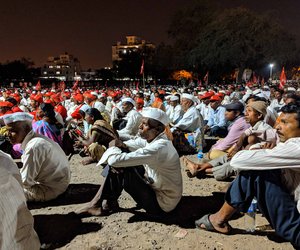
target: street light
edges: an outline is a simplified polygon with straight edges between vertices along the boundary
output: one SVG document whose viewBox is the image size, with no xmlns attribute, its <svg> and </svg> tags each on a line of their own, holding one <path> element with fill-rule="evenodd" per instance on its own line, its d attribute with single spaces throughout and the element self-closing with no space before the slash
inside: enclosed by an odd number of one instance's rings
<svg viewBox="0 0 300 250">
<path fill-rule="evenodd" d="M 271 63 L 269 66 L 270 66 L 270 80 L 272 80 L 272 70 L 274 66 L 275 65 Z"/>
</svg>

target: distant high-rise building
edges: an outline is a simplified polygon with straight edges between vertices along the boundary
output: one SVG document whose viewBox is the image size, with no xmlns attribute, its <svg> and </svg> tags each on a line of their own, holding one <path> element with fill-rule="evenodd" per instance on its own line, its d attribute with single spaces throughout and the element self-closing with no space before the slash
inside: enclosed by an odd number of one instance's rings
<svg viewBox="0 0 300 250">
<path fill-rule="evenodd" d="M 63 54 L 58 56 L 59 57 L 49 56 L 47 60 L 47 61 L 44 65 L 41 70 L 41 78 L 50 79 L 58 79 L 62 81 L 69 81 L 80 80 L 80 76 L 81 68 L 79 60 L 72 55 L 71 56 L 67 53 Z"/>
<path fill-rule="evenodd" d="M 117 61 L 121 61 L 127 54 L 132 52 L 141 53 L 147 53 L 143 56 L 147 56 L 147 54 L 151 53 L 155 50 L 155 46 L 153 43 L 147 42 L 136 36 L 126 36 L 126 40 L 127 40 L 126 44 L 122 44 L 121 42 L 117 42 L 117 44 L 112 46 L 112 60 L 113 62 Z"/>
</svg>

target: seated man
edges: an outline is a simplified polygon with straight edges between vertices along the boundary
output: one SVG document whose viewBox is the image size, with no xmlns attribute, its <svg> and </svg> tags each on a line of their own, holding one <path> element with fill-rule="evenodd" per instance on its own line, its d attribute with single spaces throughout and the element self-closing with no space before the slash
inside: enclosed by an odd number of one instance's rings
<svg viewBox="0 0 300 250">
<path fill-rule="evenodd" d="M 230 164 L 230 158 L 237 152 L 245 145 L 245 149 L 256 149 L 261 147 L 265 142 L 276 143 L 277 137 L 276 132 L 271 126 L 267 124 L 263 121 L 266 114 L 266 103 L 261 101 L 255 101 L 257 102 L 252 102 L 247 105 L 245 116 L 246 121 L 252 126 L 244 131 L 240 137 L 237 143 L 229 153 L 214 159 L 209 162 L 201 164 L 194 163 L 187 158 L 184 158 L 184 162 L 189 170 L 188 175 L 189 177 L 193 177 L 197 175 L 200 171 L 203 175 L 212 173 L 217 180 L 223 180 L 235 174 L 234 170 Z"/>
<path fill-rule="evenodd" d="M 194 105 L 195 99 L 194 95 L 183 93 L 181 96 L 181 106 L 184 112 L 183 116 L 171 129 L 172 133 L 176 130 L 186 131 L 189 132 L 194 132 L 196 129 L 200 128 L 200 130 L 203 126 L 203 121 L 202 117 L 199 112 Z"/>
<path fill-rule="evenodd" d="M 233 214 L 238 211 L 246 212 L 253 198 L 256 197 L 259 209 L 270 223 L 277 234 L 293 244 L 297 250 L 300 246 L 300 146 L 300 105 L 288 104 L 281 109 L 282 112 L 280 122 L 276 127 L 281 143 L 274 147 L 266 145 L 264 149 L 256 150 L 243 150 L 237 153 L 231 160 L 231 164 L 239 173 L 238 177 L 233 181 L 226 194 L 225 199 L 225 203 L 217 213 L 205 216 L 195 222 L 198 228 L 228 234 L 231 228 L 228 222 Z"/>
<path fill-rule="evenodd" d="M 32 123 L 33 116 L 25 112 L 11 114 L 3 116 L 3 119 L 8 131 L 8 136 L 12 144 L 21 143 L 21 147 L 23 151 L 21 159 L 23 166 L 20 170 L 26 199 L 29 201 L 47 201 L 55 198 L 66 190 L 70 181 L 70 174 L 69 163 L 65 154 L 61 147 L 57 143 L 46 137 L 33 132 L 31 123 Z"/>
<path fill-rule="evenodd" d="M 140 138 L 123 142 L 119 140 L 112 141 L 109 148 L 104 154 L 98 164 L 109 164 L 109 169 L 105 181 L 92 201 L 87 204 L 76 213 L 86 213 L 92 215 L 101 215 L 117 208 L 117 200 L 123 189 L 131 195 L 138 205 L 145 209 L 147 213 L 159 216 L 171 211 L 176 207 L 181 198 L 183 189 L 181 171 L 179 157 L 171 142 L 164 133 L 165 128 L 169 120 L 165 112 L 155 108 L 146 108 L 143 112 L 142 122 L 139 128 Z M 129 152 L 122 152 L 122 149 Z"/>
<path fill-rule="evenodd" d="M 0 152 L 0 159 L 1 163 L 0 170 L 0 188 L 1 192 L 0 199 L 0 214 L 1 218 L 0 223 L 0 249 L 29 249 L 36 250 L 40 249 L 40 243 L 33 226 L 33 218 L 27 207 L 22 187 L 21 178 L 17 165 L 15 164 L 10 156 L 1 151 Z"/>
<path fill-rule="evenodd" d="M 134 99 L 130 98 L 125 98 L 123 99 L 122 100 L 122 111 L 125 115 L 125 117 L 123 118 L 126 122 L 126 124 L 124 128 L 117 130 L 118 133 L 121 140 L 128 140 L 132 137 L 136 136 L 139 126 L 141 122 L 141 114 L 134 109 L 135 105 Z"/>
<path fill-rule="evenodd" d="M 211 107 L 207 125 L 204 128 L 204 132 L 211 136 L 217 136 L 222 137 L 222 138 L 226 136 L 228 132 L 227 130 L 225 117 L 225 113 L 226 109 L 223 107 L 221 105 L 222 100 L 220 96 L 216 95 L 215 95 L 210 98 L 210 107 Z"/>
<path fill-rule="evenodd" d="M 172 124 L 175 124 L 179 122 L 182 117 L 183 113 L 183 111 L 181 105 L 179 103 L 179 97 L 175 95 L 170 97 L 170 106 L 166 113 L 169 117 Z"/>
<path fill-rule="evenodd" d="M 225 116 L 227 122 L 230 122 L 230 125 L 228 127 L 228 132 L 227 136 L 223 139 L 221 139 L 215 144 L 212 147 L 208 154 L 208 158 L 212 160 L 213 159 L 217 158 L 220 156 L 227 154 L 237 141 L 245 130 L 250 127 L 249 123 L 246 122 L 244 115 L 244 106 L 241 102 L 237 101 L 232 103 L 225 106 L 226 109 Z"/>
</svg>

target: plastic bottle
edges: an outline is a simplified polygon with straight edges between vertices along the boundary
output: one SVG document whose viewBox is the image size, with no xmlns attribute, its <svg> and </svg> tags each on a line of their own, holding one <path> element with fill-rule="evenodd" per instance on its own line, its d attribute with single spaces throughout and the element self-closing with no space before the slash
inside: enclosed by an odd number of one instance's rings
<svg viewBox="0 0 300 250">
<path fill-rule="evenodd" d="M 251 233 L 255 231 L 256 225 L 256 217 L 257 201 L 254 197 L 249 207 L 247 212 L 244 217 L 245 219 L 245 229 L 247 232 L 251 232 Z"/>
<path fill-rule="evenodd" d="M 200 149 L 197 154 L 197 158 L 199 163 L 202 163 L 203 155 L 203 153 L 201 149 Z"/>
<path fill-rule="evenodd" d="M 190 145 L 194 147 L 195 145 L 194 137 L 193 134 L 189 134 L 187 139 Z"/>
</svg>

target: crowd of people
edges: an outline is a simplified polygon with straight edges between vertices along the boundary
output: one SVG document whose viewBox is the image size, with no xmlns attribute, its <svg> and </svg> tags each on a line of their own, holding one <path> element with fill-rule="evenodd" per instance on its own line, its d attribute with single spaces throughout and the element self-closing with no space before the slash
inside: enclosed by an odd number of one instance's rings
<svg viewBox="0 0 300 250">
<path fill-rule="evenodd" d="M 9 140 L 11 147 L 1 147 L 0 156 L 2 160 L 0 180 L 1 191 L 6 194 L 0 196 L 1 228 L 9 228 L 1 231 L 0 244 L 4 249 L 38 249 L 40 242 L 33 228 L 33 219 L 26 205 L 26 201 L 35 202 L 42 202 L 54 199 L 66 191 L 70 182 L 70 169 L 69 160 L 75 152 L 82 156 L 82 165 L 94 163 L 103 168 L 104 181 L 94 198 L 79 209 L 75 213 L 94 216 L 109 215 L 119 210 L 118 199 L 124 189 L 147 214 L 160 219 L 176 209 L 183 192 L 182 174 L 180 158 L 188 176 L 201 178 L 211 174 L 217 181 L 234 178 L 226 193 L 224 204 L 217 213 L 206 215 L 195 222 L 196 228 L 227 234 L 231 232 L 230 219 L 235 213 L 246 212 L 253 199 L 257 199 L 259 210 L 266 218 L 279 236 L 292 243 L 295 248 L 300 247 L 300 89 L 287 85 L 284 90 L 272 85 L 235 84 L 227 86 L 192 87 L 155 86 L 141 90 L 122 87 L 113 89 L 88 87 L 64 89 L 54 88 L 37 89 L 33 88 L 15 88 L 1 89 L 0 105 L 1 141 Z M 205 158 L 201 163 L 195 162 L 185 155 L 205 151 Z M 207 137 L 216 141 L 212 146 L 207 143 Z M 15 163 L 17 159 L 21 159 L 21 167 Z"/>
</svg>

